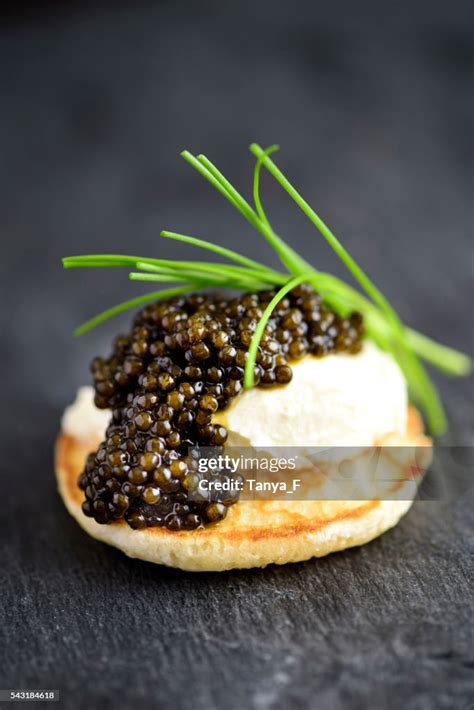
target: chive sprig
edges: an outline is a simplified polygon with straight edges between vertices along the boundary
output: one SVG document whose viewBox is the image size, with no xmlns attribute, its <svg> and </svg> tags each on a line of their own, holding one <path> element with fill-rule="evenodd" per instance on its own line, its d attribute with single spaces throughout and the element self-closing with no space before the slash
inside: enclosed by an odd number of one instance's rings
<svg viewBox="0 0 474 710">
<path fill-rule="evenodd" d="M 405 375 L 411 398 L 424 410 L 431 432 L 437 436 L 446 430 L 446 417 L 438 394 L 422 363 L 421 358 L 448 375 L 461 376 L 468 374 L 472 364 L 468 356 L 439 343 L 404 325 L 394 308 L 325 223 L 295 188 L 270 157 L 279 148 L 275 144 L 264 150 L 254 142 L 249 149 L 256 158 L 253 181 L 253 207 L 206 156 L 183 151 L 181 155 L 194 168 L 262 235 L 279 257 L 283 270 L 276 270 L 237 252 L 209 241 L 171 231 L 162 231 L 160 236 L 224 257 L 229 263 L 165 259 L 113 254 L 96 254 L 67 257 L 62 260 L 65 268 L 94 268 L 125 267 L 133 270 L 129 273 L 130 280 L 157 283 L 176 283 L 174 286 L 142 295 L 103 311 L 77 328 L 74 334 L 82 335 L 115 315 L 150 302 L 198 290 L 212 288 L 251 291 L 277 288 L 277 293 L 266 308 L 257 326 L 250 345 L 244 373 L 244 387 L 250 388 L 254 386 L 253 374 L 259 343 L 273 310 L 282 298 L 298 284 L 307 283 L 317 290 L 332 309 L 344 317 L 354 309 L 363 313 L 367 336 L 393 355 Z M 338 277 L 317 270 L 296 252 L 273 228 L 264 210 L 260 195 L 260 180 L 262 167 L 266 169 L 316 228 L 345 266 L 362 291 L 357 290 Z"/>
</svg>

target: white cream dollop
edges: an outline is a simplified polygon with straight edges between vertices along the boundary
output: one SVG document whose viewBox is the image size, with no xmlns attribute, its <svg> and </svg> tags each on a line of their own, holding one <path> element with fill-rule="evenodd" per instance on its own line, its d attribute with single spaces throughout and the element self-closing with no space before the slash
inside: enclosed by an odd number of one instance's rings
<svg viewBox="0 0 474 710">
<path fill-rule="evenodd" d="M 63 432 L 80 439 L 96 439 L 101 440 L 104 435 L 110 419 L 111 413 L 109 409 L 102 410 L 97 408 L 94 404 L 94 389 L 90 386 L 83 386 L 78 389 L 74 402 L 66 408 L 62 417 L 61 426 Z"/>
<path fill-rule="evenodd" d="M 229 409 L 217 414 L 215 418 L 229 429 L 231 444 L 235 434 L 247 440 L 248 445 L 256 447 L 277 446 L 297 447 L 370 446 L 381 436 L 390 432 L 405 433 L 407 421 L 407 390 L 404 378 L 397 364 L 390 355 L 382 351 L 370 341 L 366 341 L 358 354 L 332 354 L 319 359 L 310 356 L 292 364 L 293 378 L 288 385 L 272 388 L 256 388 L 246 391 L 233 402 Z"/>
</svg>

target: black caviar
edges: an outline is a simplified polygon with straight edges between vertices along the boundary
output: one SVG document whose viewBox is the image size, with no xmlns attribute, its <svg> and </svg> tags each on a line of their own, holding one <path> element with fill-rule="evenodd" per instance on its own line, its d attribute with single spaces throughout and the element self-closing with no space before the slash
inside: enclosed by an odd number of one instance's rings
<svg viewBox="0 0 474 710">
<path fill-rule="evenodd" d="M 266 306 L 276 293 L 268 290 L 228 299 L 209 294 L 194 294 L 155 303 L 144 308 L 135 317 L 131 334 L 116 337 L 112 355 L 107 359 L 96 357 L 91 364 L 95 387 L 95 405 L 100 408 L 111 408 L 113 414 L 104 439 L 96 452 L 89 455 L 78 485 L 84 492 L 83 513 L 104 524 L 124 518 L 133 529 L 149 526 L 163 526 L 171 530 L 189 530 L 222 520 L 236 499 L 235 492 L 223 492 L 211 499 L 207 494 L 199 494 L 200 475 L 196 465 L 196 447 L 224 447 L 228 430 L 213 421 L 213 413 L 226 408 L 242 390 L 245 362 L 253 334 Z M 363 330 L 362 316 L 355 311 L 345 320 L 330 310 L 310 287 L 301 285 L 290 292 L 276 307 L 267 325 L 258 350 L 254 375 L 255 385 L 265 387 L 288 384 L 292 377 L 290 362 L 309 354 L 320 356 L 333 352 L 357 353 L 360 349 Z"/>
</svg>

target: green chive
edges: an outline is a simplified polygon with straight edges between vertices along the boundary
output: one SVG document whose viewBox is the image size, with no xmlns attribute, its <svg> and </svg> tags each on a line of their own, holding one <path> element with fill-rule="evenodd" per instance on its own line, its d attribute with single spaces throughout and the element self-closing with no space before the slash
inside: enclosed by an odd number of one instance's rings
<svg viewBox="0 0 474 710">
<path fill-rule="evenodd" d="M 102 268 L 125 267 L 136 269 L 128 275 L 132 281 L 159 282 L 177 282 L 183 285 L 144 295 L 117 305 L 99 314 L 75 330 L 76 335 L 81 335 L 108 319 L 127 310 L 153 301 L 178 295 L 193 290 L 220 287 L 249 291 L 280 288 L 264 312 L 252 339 L 245 368 L 244 383 L 247 388 L 253 386 L 253 375 L 259 343 L 275 305 L 296 285 L 305 282 L 313 286 L 329 306 L 345 318 L 354 308 L 364 315 L 366 334 L 382 348 L 391 352 L 404 372 L 412 397 L 423 407 L 433 433 L 441 433 L 445 427 L 445 416 L 436 391 L 419 360 L 418 356 L 447 374 L 461 376 L 469 374 L 472 362 L 468 356 L 433 340 L 404 325 L 390 303 L 347 251 L 329 228 L 303 198 L 269 157 L 278 147 L 273 145 L 265 150 L 252 143 L 250 150 L 256 157 L 253 179 L 253 208 L 210 160 L 203 155 L 196 157 L 185 150 L 182 155 L 211 185 L 223 195 L 268 242 L 288 271 L 283 273 L 225 247 L 195 237 L 164 231 L 160 236 L 212 252 L 233 263 L 174 260 L 115 254 L 99 254 L 65 257 L 63 261 L 64 268 Z M 262 165 L 267 169 L 319 231 L 366 293 L 368 298 L 348 284 L 334 275 L 317 271 L 282 239 L 273 229 L 265 213 L 260 196 L 260 182 Z"/>
</svg>

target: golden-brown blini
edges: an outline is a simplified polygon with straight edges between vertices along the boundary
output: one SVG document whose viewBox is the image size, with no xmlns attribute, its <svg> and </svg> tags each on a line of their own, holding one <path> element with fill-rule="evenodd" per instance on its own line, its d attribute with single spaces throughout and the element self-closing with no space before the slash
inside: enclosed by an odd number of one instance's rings
<svg viewBox="0 0 474 710">
<path fill-rule="evenodd" d="M 174 532 L 161 527 L 151 527 L 141 530 L 134 530 L 123 520 L 102 526 L 82 513 L 81 506 L 83 495 L 77 484 L 78 476 L 83 468 L 86 455 L 98 446 L 97 440 L 81 440 L 61 431 L 56 442 L 56 472 L 59 491 L 69 512 L 89 535 L 121 550 L 130 557 L 191 571 L 220 571 L 235 568 L 262 567 L 271 563 L 281 564 L 305 560 L 366 543 L 395 525 L 412 505 L 414 489 L 411 480 L 398 482 L 396 500 L 307 500 L 303 501 L 271 500 L 241 500 L 230 508 L 227 516 L 222 522 L 198 530 Z M 431 440 L 424 436 L 421 420 L 416 411 L 410 406 L 406 436 L 389 434 L 373 444 L 391 447 L 431 447 Z"/>
</svg>

